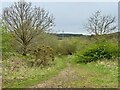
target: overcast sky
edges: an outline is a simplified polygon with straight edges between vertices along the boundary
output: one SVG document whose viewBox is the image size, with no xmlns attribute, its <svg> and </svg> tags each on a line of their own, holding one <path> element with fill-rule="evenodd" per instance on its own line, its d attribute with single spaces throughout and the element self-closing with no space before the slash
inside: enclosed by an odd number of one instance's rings
<svg viewBox="0 0 120 90">
<path fill-rule="evenodd" d="M 54 28 L 54 32 L 56 32 L 56 31 L 60 33 L 63 31 L 66 33 L 75 33 L 86 34 L 90 34 L 83 28 L 83 24 L 85 24 L 90 16 L 96 11 L 99 10 L 103 13 L 102 14 L 115 16 L 117 21 L 118 11 L 118 3 L 116 2 L 32 2 L 32 5 L 35 6 L 39 6 L 50 12 L 51 15 L 52 13 L 55 18 L 55 22 L 56 26 Z M 13 3 L 11 2 L 3 2 L 1 7 L 3 8 L 6 7 L 10 6 Z"/>
</svg>

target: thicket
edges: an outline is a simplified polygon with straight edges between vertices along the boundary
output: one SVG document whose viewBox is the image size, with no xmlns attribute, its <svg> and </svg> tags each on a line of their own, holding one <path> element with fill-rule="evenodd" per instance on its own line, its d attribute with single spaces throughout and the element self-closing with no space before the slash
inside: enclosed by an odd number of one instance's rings
<svg viewBox="0 0 120 90">
<path fill-rule="evenodd" d="M 2 55 L 2 59 L 5 59 L 10 57 L 12 52 L 13 55 L 14 50 L 12 46 L 12 44 L 13 38 L 10 33 L 1 28 L 0 30 L 1 34 L 1 40 L 2 48 L 1 46 Z"/>
<path fill-rule="evenodd" d="M 71 55 L 75 53 L 77 49 L 78 40 L 73 38 L 66 38 L 64 39 L 60 41 L 59 40 L 58 48 L 58 52 L 57 50 L 58 54 L 63 55 Z"/>
<path fill-rule="evenodd" d="M 119 48 L 117 43 L 113 43 L 108 40 L 98 40 L 97 42 L 92 45 L 88 47 L 84 50 L 82 51 L 78 51 L 76 54 L 76 62 L 79 63 L 81 62 L 86 63 L 94 61 L 96 61 L 104 59 L 109 59 L 107 60 L 118 57 L 119 52 L 118 48 Z"/>
<path fill-rule="evenodd" d="M 41 46 L 35 50 L 33 52 L 34 57 L 35 57 L 34 61 L 31 61 L 31 66 L 40 66 L 38 67 L 42 66 L 45 66 L 51 64 L 52 61 L 53 63 L 54 59 L 54 54 L 53 49 L 49 46 L 41 45 L 43 46 Z"/>
<path fill-rule="evenodd" d="M 57 48 L 55 43 L 52 42 L 54 36 L 44 35 L 48 37 L 42 39 L 42 41 L 40 41 L 40 36 L 39 38 L 37 37 L 35 41 L 33 47 L 31 44 L 29 47 L 27 51 L 27 56 L 22 56 L 22 53 L 20 49 L 18 44 L 16 43 L 15 43 L 14 39 L 15 39 L 11 34 L 11 33 L 6 31 L 3 29 L 0 30 L 2 37 L 2 48 L 1 46 L 2 52 L 2 60 L 6 61 L 7 60 L 12 57 L 12 58 L 14 57 L 18 58 L 17 57 L 23 58 L 21 59 L 26 58 L 26 60 L 24 60 L 24 64 L 25 63 L 29 66 L 33 66 L 31 65 L 38 66 L 44 66 L 50 64 L 53 60 L 54 62 L 55 48 Z M 16 60 L 15 58 L 14 60 Z M 12 62 L 11 60 L 10 62 Z"/>
</svg>

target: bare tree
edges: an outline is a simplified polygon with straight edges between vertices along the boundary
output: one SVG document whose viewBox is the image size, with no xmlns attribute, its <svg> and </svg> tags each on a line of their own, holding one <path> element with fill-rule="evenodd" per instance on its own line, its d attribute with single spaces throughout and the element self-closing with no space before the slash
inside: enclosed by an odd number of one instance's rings
<svg viewBox="0 0 120 90">
<path fill-rule="evenodd" d="M 6 26 L 8 31 L 11 32 L 16 39 L 22 47 L 23 51 L 23 55 L 26 55 L 27 49 L 27 47 L 33 39 L 34 38 L 39 35 L 43 32 L 47 32 L 51 30 L 54 25 L 54 18 L 53 16 L 48 13 L 50 12 L 48 12 L 42 8 L 38 7 L 34 7 L 34 8 L 32 7 L 30 2 L 28 3 L 29 2 L 19 1 L 21 2 L 16 2 L 10 7 L 4 9 L 3 12 L 2 17 L 3 21 Z"/>
<path fill-rule="evenodd" d="M 90 31 L 91 34 L 100 35 L 110 33 L 116 29 L 116 27 L 114 23 L 115 21 L 115 17 L 114 17 L 107 15 L 108 16 L 104 15 L 101 15 L 101 12 L 100 11 L 96 11 L 98 12 L 94 12 L 96 13 L 92 15 L 88 20 L 88 22 L 85 26 L 85 27 L 89 33 Z"/>
</svg>

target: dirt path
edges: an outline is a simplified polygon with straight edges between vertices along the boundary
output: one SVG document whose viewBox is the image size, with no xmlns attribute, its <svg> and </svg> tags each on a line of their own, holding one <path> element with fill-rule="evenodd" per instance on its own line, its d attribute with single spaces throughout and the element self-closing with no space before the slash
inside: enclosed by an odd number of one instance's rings
<svg viewBox="0 0 120 90">
<path fill-rule="evenodd" d="M 56 88 L 60 87 L 59 88 L 65 87 L 67 86 L 65 84 L 69 82 L 75 81 L 77 78 L 77 76 L 75 76 L 75 71 L 71 66 L 69 63 L 66 68 L 57 75 L 52 78 L 37 85 L 32 87 L 33 88 Z M 68 86 L 67 87 L 71 87 L 69 86 Z"/>
<path fill-rule="evenodd" d="M 108 69 L 107 68 L 105 72 L 104 70 L 106 69 L 103 70 L 103 66 L 102 68 L 98 68 L 93 64 L 92 63 L 89 67 L 89 64 L 85 66 L 83 65 L 78 66 L 70 64 L 67 64 L 67 67 L 60 72 L 58 72 L 60 73 L 51 78 L 47 80 L 42 82 L 39 84 L 32 87 L 30 88 L 99 88 L 103 87 L 101 88 L 112 87 L 117 87 L 118 83 L 117 84 L 117 79 L 115 79 L 111 80 L 111 76 L 113 79 L 113 77 L 117 78 L 117 75 L 118 74 L 114 73 L 116 76 L 113 76 L 111 72 L 108 73 Z M 95 68 L 97 69 L 92 69 Z M 97 71 L 99 70 L 100 72 Z"/>
<path fill-rule="evenodd" d="M 79 88 L 83 87 L 82 88 L 86 87 L 85 84 L 89 87 L 92 85 L 90 85 L 87 83 L 86 83 L 88 79 L 88 73 L 90 72 L 86 71 L 86 69 L 81 67 L 81 69 L 77 68 L 79 67 L 75 68 L 77 67 L 73 65 L 68 63 L 66 68 L 60 72 L 58 72 L 60 73 L 50 79 L 42 82 L 39 84 L 32 87 L 33 88 L 77 88 L 75 87 Z M 86 75 L 87 76 L 84 75 L 85 73 Z"/>
</svg>

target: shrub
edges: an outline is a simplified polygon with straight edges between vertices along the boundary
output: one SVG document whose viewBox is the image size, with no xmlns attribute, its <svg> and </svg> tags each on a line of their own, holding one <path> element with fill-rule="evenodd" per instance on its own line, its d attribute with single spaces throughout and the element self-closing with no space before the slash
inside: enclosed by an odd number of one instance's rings
<svg viewBox="0 0 120 90">
<path fill-rule="evenodd" d="M 0 41 L 1 42 L 0 49 L 0 53 L 2 50 L 2 59 L 5 59 L 10 57 L 12 52 L 13 54 L 14 52 L 12 45 L 13 37 L 12 37 L 10 32 L 5 31 L 4 29 L 0 29 L 0 34 L 1 32 L 2 37 Z"/>
<path fill-rule="evenodd" d="M 32 63 L 32 67 L 33 65 L 36 66 L 44 66 L 49 65 L 53 60 L 54 62 L 54 56 L 53 49 L 49 46 L 44 46 L 44 45 L 40 47 L 36 50 L 34 50 L 34 53 L 33 53 L 35 57 L 35 60 L 30 62 Z"/>
<path fill-rule="evenodd" d="M 11 44 L 12 37 L 10 33 L 5 31 L 6 30 L 2 30 L 2 51 L 5 52 L 10 52 L 12 47 L 10 46 Z"/>
<path fill-rule="evenodd" d="M 77 56 L 76 60 L 78 63 L 81 62 L 87 63 L 90 62 L 100 60 L 104 58 L 109 59 L 114 58 L 118 56 L 118 48 L 115 44 L 105 41 L 98 41 L 96 44 L 88 48 L 82 52 L 78 51 L 80 52 L 77 52 L 76 56 Z"/>
<path fill-rule="evenodd" d="M 67 38 L 65 40 L 64 38 L 61 42 L 60 40 L 60 43 L 58 47 L 58 50 L 59 54 L 64 55 L 71 55 L 76 52 L 77 47 L 76 49 L 77 41 L 76 40 L 69 38 L 71 39 Z"/>
<path fill-rule="evenodd" d="M 28 46 L 28 51 L 27 49 L 28 52 L 26 53 L 29 53 L 29 50 L 33 50 L 32 51 L 37 49 L 38 47 L 43 45 L 44 43 L 44 46 L 49 46 L 53 49 L 53 53 L 56 54 L 58 47 L 58 42 L 60 41 L 58 41 L 56 36 L 50 34 L 42 33 L 44 34 L 40 35 L 33 39 L 34 40 L 30 43 L 32 44 Z"/>
</svg>

